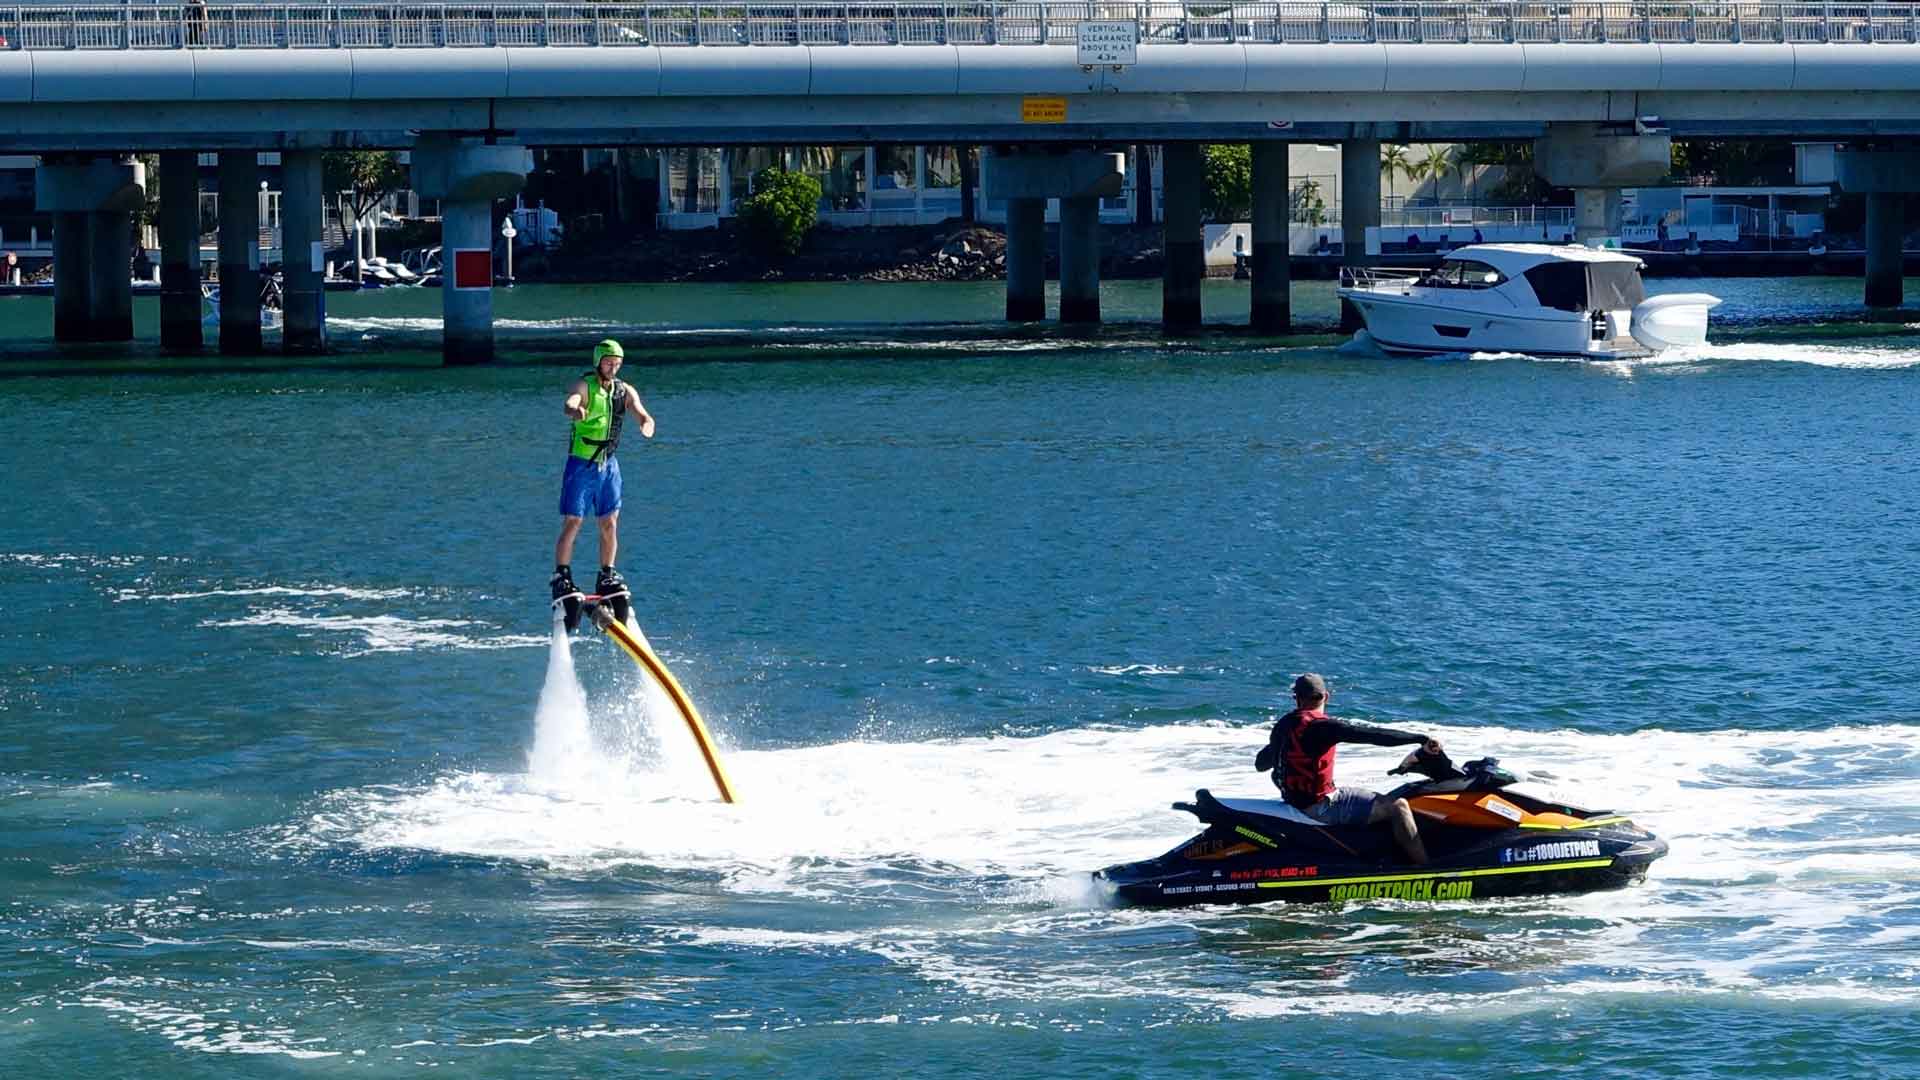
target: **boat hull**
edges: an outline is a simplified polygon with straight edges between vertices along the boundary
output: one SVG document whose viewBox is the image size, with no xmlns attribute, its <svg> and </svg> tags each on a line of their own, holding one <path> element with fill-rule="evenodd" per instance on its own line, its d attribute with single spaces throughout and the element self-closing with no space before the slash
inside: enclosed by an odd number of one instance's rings
<svg viewBox="0 0 1920 1080">
<path fill-rule="evenodd" d="M 1093 873 L 1094 880 L 1113 889 L 1121 902 L 1138 906 L 1166 907 L 1199 904 L 1285 902 L 1316 903 L 1383 898 L 1425 902 L 1601 891 L 1624 887 L 1643 879 L 1652 863 L 1667 853 L 1666 842 L 1624 821 L 1603 827 L 1562 832 L 1500 831 L 1421 867 L 1403 866 L 1380 840 L 1383 829 L 1328 830 L 1355 854 L 1274 850 L 1221 858 L 1207 857 L 1206 851 L 1231 851 L 1237 845 L 1234 832 L 1216 825 L 1161 858 L 1113 866 Z M 1446 836 L 1429 838 L 1430 848 L 1446 843 Z"/>
<path fill-rule="evenodd" d="M 1338 294 L 1357 308 L 1371 338 L 1384 351 L 1404 355 L 1437 355 L 1471 353 L 1518 353 L 1536 356 L 1618 359 L 1646 356 L 1652 351 L 1627 335 L 1610 333 L 1595 341 L 1592 320 L 1586 314 L 1546 310 L 1526 314 L 1510 311 L 1481 311 L 1429 302 L 1424 299 L 1364 289 L 1341 289 Z M 1608 313 L 1611 326 L 1625 327 L 1628 312 Z"/>
</svg>

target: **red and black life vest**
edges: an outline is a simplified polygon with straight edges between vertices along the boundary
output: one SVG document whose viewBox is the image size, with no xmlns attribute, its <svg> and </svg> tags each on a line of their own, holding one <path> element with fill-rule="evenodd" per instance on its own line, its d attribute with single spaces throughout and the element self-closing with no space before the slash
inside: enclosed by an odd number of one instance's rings
<svg viewBox="0 0 1920 1080">
<path fill-rule="evenodd" d="M 1334 770 L 1336 745 L 1330 743 L 1317 755 L 1310 754 L 1303 739 L 1312 723 L 1327 719 L 1327 715 L 1322 709 L 1297 709 L 1282 717 L 1280 723 L 1284 728 L 1280 750 L 1280 789 L 1289 804 L 1302 808 L 1313 805 L 1335 789 Z"/>
</svg>

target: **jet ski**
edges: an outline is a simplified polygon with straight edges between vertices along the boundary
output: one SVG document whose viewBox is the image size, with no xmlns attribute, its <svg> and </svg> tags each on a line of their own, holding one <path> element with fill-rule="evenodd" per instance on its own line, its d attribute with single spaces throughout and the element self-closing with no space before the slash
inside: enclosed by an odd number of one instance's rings
<svg viewBox="0 0 1920 1080">
<path fill-rule="evenodd" d="M 1420 750 L 1410 755 L 1389 775 L 1422 775 L 1385 796 L 1408 799 L 1430 861 L 1425 867 L 1408 864 L 1386 825 L 1326 827 L 1279 799 L 1217 798 L 1204 789 L 1172 808 L 1195 814 L 1206 830 L 1158 858 L 1107 867 L 1091 875 L 1129 904 L 1164 907 L 1208 903 L 1321 902 L 1379 898 L 1433 901 L 1614 889 L 1643 880 L 1650 865 L 1668 852 L 1668 844 L 1623 816 L 1561 804 L 1511 789 L 1517 778 L 1489 757 L 1456 768 L 1446 754 Z"/>
</svg>

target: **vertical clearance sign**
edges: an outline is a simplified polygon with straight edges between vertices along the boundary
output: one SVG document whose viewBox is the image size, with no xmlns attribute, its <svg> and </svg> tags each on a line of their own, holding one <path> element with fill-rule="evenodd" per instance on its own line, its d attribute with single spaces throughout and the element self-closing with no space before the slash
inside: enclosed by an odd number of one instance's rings
<svg viewBox="0 0 1920 1080">
<path fill-rule="evenodd" d="M 1076 27 L 1077 63 L 1084 67 L 1133 65 L 1137 63 L 1137 24 L 1130 20 L 1081 21 Z"/>
</svg>

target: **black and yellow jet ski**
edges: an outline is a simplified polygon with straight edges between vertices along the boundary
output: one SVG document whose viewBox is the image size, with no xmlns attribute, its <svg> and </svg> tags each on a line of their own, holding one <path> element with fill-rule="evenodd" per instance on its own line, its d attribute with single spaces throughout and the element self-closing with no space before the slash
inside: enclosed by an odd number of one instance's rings
<svg viewBox="0 0 1920 1080">
<path fill-rule="evenodd" d="M 1510 789 L 1518 779 L 1487 757 L 1457 769 L 1444 753 L 1414 752 L 1392 774 L 1419 773 L 1425 777 L 1386 794 L 1408 800 L 1431 862 L 1424 866 L 1409 865 L 1386 825 L 1325 827 L 1278 798 L 1216 798 L 1202 788 L 1191 803 L 1173 803 L 1206 823 L 1205 831 L 1158 858 L 1112 866 L 1092 873 L 1095 880 L 1114 889 L 1122 902 L 1150 906 L 1283 901 L 1316 902 L 1379 898 L 1429 901 L 1605 890 L 1643 880 L 1650 865 L 1669 851 L 1667 843 L 1620 815 L 1559 804 Z"/>
</svg>

